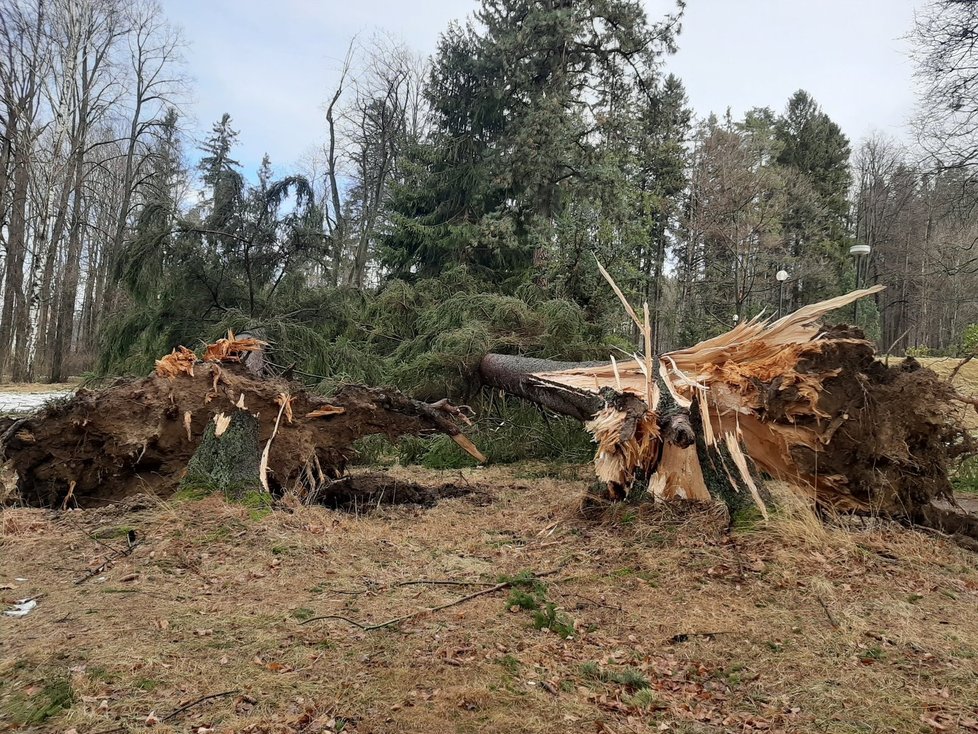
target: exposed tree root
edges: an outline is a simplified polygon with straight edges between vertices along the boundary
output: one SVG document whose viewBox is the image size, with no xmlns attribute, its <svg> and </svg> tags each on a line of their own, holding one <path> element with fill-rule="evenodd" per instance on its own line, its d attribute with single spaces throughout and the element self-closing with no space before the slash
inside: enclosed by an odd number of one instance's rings
<svg viewBox="0 0 978 734">
<path fill-rule="evenodd" d="M 280 378 L 256 376 L 240 363 L 202 363 L 183 357 L 187 370 L 118 382 L 105 390 L 80 390 L 73 398 L 51 406 L 37 414 L 0 425 L 0 461 L 18 489 L 21 501 L 34 506 L 59 507 L 72 486 L 74 501 L 83 507 L 101 504 L 139 492 L 152 491 L 165 496 L 175 489 L 206 432 L 218 416 L 230 417 L 241 410 L 258 417 L 258 445 L 268 449 L 263 469 L 271 494 L 294 492 L 300 499 L 319 494 L 329 495 L 329 488 L 355 454 L 353 443 L 364 435 L 381 434 L 395 441 L 399 436 L 444 433 L 460 439 L 461 412 L 444 401 L 431 405 L 411 399 L 397 391 L 347 385 L 328 400 L 304 391 L 300 385 Z"/>
<path fill-rule="evenodd" d="M 625 362 L 574 364 L 538 364 L 506 355 L 488 355 L 482 362 L 483 381 L 583 421 L 598 445 L 594 468 L 614 497 L 637 487 L 663 498 L 705 499 L 713 494 L 732 504 L 750 497 L 764 513 L 768 512 L 761 477 L 780 479 L 821 506 L 838 511 L 876 513 L 978 540 L 978 520 L 956 510 L 948 474 L 956 458 L 974 451 L 974 440 L 957 420 L 953 402 L 963 400 L 950 385 L 910 358 L 892 369 L 876 359 L 873 347 L 856 328 L 823 328 L 818 322 L 826 313 L 880 289 L 876 287 L 809 306 L 774 322 L 756 319 L 687 349 L 652 358 L 647 354 Z M 626 303 L 626 308 L 640 329 L 644 323 Z"/>
</svg>

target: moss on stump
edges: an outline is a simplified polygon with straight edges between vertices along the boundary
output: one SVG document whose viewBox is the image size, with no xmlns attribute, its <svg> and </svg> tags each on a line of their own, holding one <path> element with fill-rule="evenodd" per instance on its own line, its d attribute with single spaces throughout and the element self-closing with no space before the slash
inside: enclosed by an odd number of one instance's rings
<svg viewBox="0 0 978 734">
<path fill-rule="evenodd" d="M 220 436 L 216 435 L 216 423 L 210 422 L 198 447 L 187 466 L 187 472 L 180 485 L 181 491 L 196 493 L 220 491 L 230 498 L 238 500 L 261 489 L 259 470 L 260 463 L 259 426 L 257 418 L 242 409 L 231 413 L 229 425 Z"/>
</svg>

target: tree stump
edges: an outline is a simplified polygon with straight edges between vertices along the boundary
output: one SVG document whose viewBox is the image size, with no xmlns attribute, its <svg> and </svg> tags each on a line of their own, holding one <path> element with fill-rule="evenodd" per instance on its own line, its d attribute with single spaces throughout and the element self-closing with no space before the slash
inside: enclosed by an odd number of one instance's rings
<svg viewBox="0 0 978 734">
<path fill-rule="evenodd" d="M 259 471 L 260 463 L 259 431 L 260 427 L 257 418 L 244 410 L 237 410 L 231 414 L 226 425 L 213 421 L 209 424 L 195 452 L 188 463 L 186 474 L 180 484 L 180 489 L 192 491 L 220 491 L 230 498 L 239 500 L 249 493 L 261 490 Z"/>
</svg>

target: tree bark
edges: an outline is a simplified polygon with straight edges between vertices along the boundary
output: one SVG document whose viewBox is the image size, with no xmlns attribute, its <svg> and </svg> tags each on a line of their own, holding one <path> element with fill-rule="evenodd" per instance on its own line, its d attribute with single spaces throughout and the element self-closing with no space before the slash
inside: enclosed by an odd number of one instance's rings
<svg viewBox="0 0 978 734">
<path fill-rule="evenodd" d="M 613 405 L 633 416 L 638 416 L 649 410 L 644 401 L 633 395 L 605 389 L 597 393 L 569 388 L 563 385 L 549 384 L 533 375 L 537 373 L 562 371 L 576 368 L 602 366 L 607 362 L 565 362 L 490 353 L 480 363 L 480 374 L 484 383 L 541 406 L 556 413 L 584 422 L 590 421 L 604 406 Z M 676 408 L 666 392 L 662 392 L 665 410 L 661 410 L 659 423 L 665 440 L 685 448 L 693 444 L 695 438 L 688 410 Z"/>
<path fill-rule="evenodd" d="M 229 424 L 219 435 L 217 423 L 211 422 L 206 429 L 199 445 L 187 466 L 187 472 L 180 484 L 181 489 L 223 492 L 227 496 L 234 499 L 240 499 L 249 492 L 260 490 L 260 450 L 259 439 L 260 425 L 257 418 L 244 410 L 237 410 L 229 416 Z"/>
</svg>

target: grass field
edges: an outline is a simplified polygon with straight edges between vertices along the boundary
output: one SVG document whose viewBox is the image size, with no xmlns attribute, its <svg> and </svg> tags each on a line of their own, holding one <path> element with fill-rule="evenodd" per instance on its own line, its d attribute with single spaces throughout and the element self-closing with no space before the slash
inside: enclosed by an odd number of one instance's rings
<svg viewBox="0 0 978 734">
<path fill-rule="evenodd" d="M 444 472 L 392 469 L 391 477 L 452 484 L 468 493 L 427 508 L 406 505 L 363 508 L 354 513 L 307 507 L 263 513 L 211 499 L 64 513 L 17 509 L 1 513 L 0 584 L 4 601 L 40 594 L 37 608 L 22 619 L 0 617 L 0 731 L 144 731 L 149 721 L 156 732 L 885 732 L 978 731 L 978 557 L 943 540 L 883 524 L 845 530 L 820 524 L 806 508 L 787 508 L 767 526 L 745 523 L 729 538 L 722 515 L 712 511 L 620 506 L 596 518 L 582 516 L 578 505 L 584 483 L 571 468 L 555 479 L 543 465 Z M 308 621 L 329 614 L 368 625 L 448 602 L 501 582 L 510 586 L 384 629 L 365 630 L 339 618 Z M 101 567 L 119 549 L 132 529 L 139 541 L 131 553 Z"/>
</svg>

